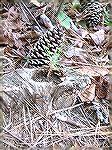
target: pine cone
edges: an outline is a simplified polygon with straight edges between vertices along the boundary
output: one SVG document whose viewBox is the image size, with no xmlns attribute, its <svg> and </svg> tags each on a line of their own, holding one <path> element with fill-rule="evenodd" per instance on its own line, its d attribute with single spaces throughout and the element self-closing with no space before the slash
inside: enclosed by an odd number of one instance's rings
<svg viewBox="0 0 112 150">
<path fill-rule="evenodd" d="M 80 0 L 81 6 L 81 11 L 84 17 L 84 19 L 86 22 L 87 27 L 91 28 L 90 27 L 94 28 L 95 27 L 103 22 L 103 12 L 104 12 L 102 4 L 96 0 Z"/>
<path fill-rule="evenodd" d="M 54 31 L 47 31 L 44 35 L 40 37 L 38 41 L 35 45 L 33 51 L 32 49 L 29 55 L 29 65 L 31 65 L 36 67 L 40 66 L 39 67 L 43 65 L 48 65 L 50 60 L 49 59 L 48 51 L 49 51 L 51 56 L 52 55 L 53 55 L 55 51 L 56 53 L 56 49 L 61 47 L 63 36 L 63 32 L 61 28 L 57 27 L 52 30 Z"/>
</svg>

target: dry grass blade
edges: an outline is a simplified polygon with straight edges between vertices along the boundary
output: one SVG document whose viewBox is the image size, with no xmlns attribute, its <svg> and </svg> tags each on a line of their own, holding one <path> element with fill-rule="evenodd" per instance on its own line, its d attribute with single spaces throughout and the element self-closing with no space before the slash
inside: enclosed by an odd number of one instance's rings
<svg viewBox="0 0 112 150">
<path fill-rule="evenodd" d="M 31 143 L 33 143 L 33 136 L 32 125 L 32 121 L 30 111 L 28 105 L 27 107 L 29 119 L 30 124 L 29 122 L 30 126 L 30 131 L 31 139 Z"/>
<path fill-rule="evenodd" d="M 27 11 L 31 16 L 34 20 L 42 32 L 43 30 L 33 15 L 30 11 L 22 0 L 21 1 L 22 5 L 24 6 Z"/>
<path fill-rule="evenodd" d="M 23 110 L 24 122 L 25 127 L 27 131 L 29 130 L 27 126 L 27 121 L 25 113 L 25 108 L 23 104 Z"/>
</svg>

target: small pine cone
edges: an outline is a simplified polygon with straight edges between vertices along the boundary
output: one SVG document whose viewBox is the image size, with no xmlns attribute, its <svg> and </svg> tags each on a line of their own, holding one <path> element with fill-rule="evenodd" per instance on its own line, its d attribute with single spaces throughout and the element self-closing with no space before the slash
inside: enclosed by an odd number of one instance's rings
<svg viewBox="0 0 112 150">
<path fill-rule="evenodd" d="M 81 0 L 81 11 L 84 17 L 84 19 L 86 22 L 87 27 L 90 27 L 88 28 L 92 27 L 92 28 L 96 27 L 96 26 L 101 24 L 103 21 L 103 14 L 104 10 L 102 4 L 96 0 L 88 0 L 84 1 L 86 0 Z"/>
<path fill-rule="evenodd" d="M 39 67 L 43 65 L 47 65 L 49 64 L 49 60 L 48 51 L 50 51 L 50 55 L 53 55 L 57 48 L 60 48 L 63 40 L 63 33 L 62 28 L 57 27 L 52 30 L 54 31 L 47 31 L 44 35 L 40 37 L 38 41 L 35 45 L 33 50 L 31 50 L 29 58 L 29 65 L 31 65 L 36 67 L 40 66 Z"/>
</svg>

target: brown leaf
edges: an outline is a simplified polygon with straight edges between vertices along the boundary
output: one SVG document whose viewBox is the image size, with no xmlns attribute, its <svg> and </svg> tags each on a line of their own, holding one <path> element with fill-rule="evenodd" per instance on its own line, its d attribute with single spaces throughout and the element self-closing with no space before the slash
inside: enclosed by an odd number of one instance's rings
<svg viewBox="0 0 112 150">
<path fill-rule="evenodd" d="M 98 76 L 102 75 L 103 76 L 109 73 L 109 70 L 107 68 L 98 66 L 83 66 L 79 68 L 78 71 L 83 74 L 87 74 L 91 77 L 92 76 Z"/>
<path fill-rule="evenodd" d="M 7 44 L 6 38 L 4 36 L 3 28 L 1 24 L 0 27 L 0 44 Z"/>
<path fill-rule="evenodd" d="M 0 36 L 0 45 L 8 44 L 7 43 L 7 41 L 5 37 L 1 35 Z"/>
<path fill-rule="evenodd" d="M 80 29 L 81 31 L 82 38 L 86 38 L 89 34 L 89 32 L 83 29 Z"/>
<path fill-rule="evenodd" d="M 109 84 L 107 80 L 106 79 L 99 76 L 100 77 L 95 77 L 96 82 L 97 81 L 95 89 L 96 96 L 100 99 L 104 99 L 108 97 L 107 96 L 109 92 Z"/>
<path fill-rule="evenodd" d="M 85 55 L 84 52 L 85 54 L 85 50 L 82 49 L 77 47 L 74 48 L 73 46 L 70 46 L 70 48 L 68 48 L 65 54 L 67 58 L 70 58 L 74 56 L 78 56 Z"/>
<path fill-rule="evenodd" d="M 11 53 L 12 52 L 12 48 L 8 47 L 5 47 L 4 52 L 5 56 L 7 53 Z"/>
<path fill-rule="evenodd" d="M 42 24 L 47 28 L 51 30 L 53 30 L 54 27 L 50 19 L 44 14 L 42 14 L 41 16 L 40 14 L 40 19 L 39 19 L 41 24 Z"/>
<path fill-rule="evenodd" d="M 40 36 L 40 32 L 31 31 L 27 31 L 27 33 L 26 33 L 19 37 L 21 38 L 18 38 L 22 40 L 22 41 L 26 41 L 26 39 L 38 39 Z"/>
<path fill-rule="evenodd" d="M 91 84 L 91 85 L 84 90 L 84 91 L 79 94 L 80 97 L 83 102 L 88 101 L 92 101 L 94 99 L 95 95 L 95 84 Z"/>
<path fill-rule="evenodd" d="M 95 42 L 96 45 L 101 45 L 105 38 L 104 30 L 102 29 L 94 33 L 91 33 L 89 34 L 94 42 Z"/>
</svg>

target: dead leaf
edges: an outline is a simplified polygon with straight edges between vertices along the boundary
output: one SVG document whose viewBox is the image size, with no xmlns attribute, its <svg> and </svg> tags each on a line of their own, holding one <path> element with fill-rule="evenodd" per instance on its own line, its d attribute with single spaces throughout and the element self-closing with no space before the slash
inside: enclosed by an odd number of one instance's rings
<svg viewBox="0 0 112 150">
<path fill-rule="evenodd" d="M 95 84 L 91 84 L 91 85 L 84 90 L 84 91 L 79 94 L 80 97 L 83 102 L 88 101 L 92 101 L 94 99 L 95 95 Z"/>
<path fill-rule="evenodd" d="M 89 36 L 89 32 L 83 29 L 81 29 L 81 32 L 82 38 L 86 38 L 87 36 L 88 34 Z"/>
<path fill-rule="evenodd" d="M 6 38 L 4 36 L 3 27 L 4 26 L 0 25 L 0 44 L 7 44 Z"/>
<path fill-rule="evenodd" d="M 12 48 L 8 47 L 5 47 L 4 52 L 4 54 L 11 53 L 12 52 Z"/>
<path fill-rule="evenodd" d="M 96 45 L 101 45 L 105 38 L 104 30 L 102 29 L 94 33 L 91 33 L 89 34 L 94 42 L 95 42 Z"/>
<path fill-rule="evenodd" d="M 97 83 L 96 84 L 95 91 L 96 95 L 99 99 L 103 99 L 107 98 L 109 91 L 109 85 L 108 80 L 99 76 L 100 77 L 95 77 L 95 79 Z"/>
<path fill-rule="evenodd" d="M 21 35 L 19 39 L 23 40 L 21 41 L 26 41 L 28 39 L 38 39 L 40 36 L 41 35 L 40 32 L 31 31 L 27 31 L 27 32 L 22 35 Z"/>
<path fill-rule="evenodd" d="M 77 47 L 70 46 L 70 48 L 68 48 L 65 54 L 66 57 L 69 58 L 73 57 L 74 56 L 81 56 L 82 54 L 85 55 L 84 52 L 86 51 L 82 49 Z"/>
<path fill-rule="evenodd" d="M 85 74 L 89 74 L 87 75 L 91 77 L 96 76 L 101 76 L 99 75 L 104 76 L 109 73 L 109 71 L 106 67 L 94 66 L 84 66 L 80 67 L 79 69 L 77 69 L 80 73 Z"/>
<path fill-rule="evenodd" d="M 53 30 L 54 27 L 50 19 L 44 14 L 40 15 L 40 16 L 39 20 L 41 24 L 42 24 L 47 28 L 51 30 Z"/>
</svg>

